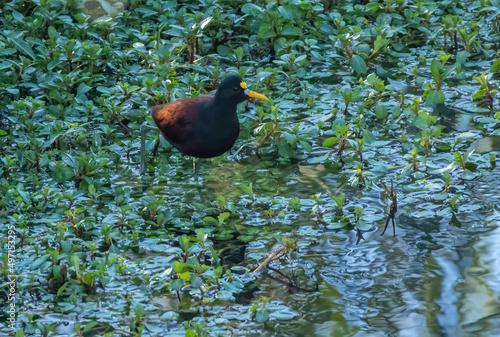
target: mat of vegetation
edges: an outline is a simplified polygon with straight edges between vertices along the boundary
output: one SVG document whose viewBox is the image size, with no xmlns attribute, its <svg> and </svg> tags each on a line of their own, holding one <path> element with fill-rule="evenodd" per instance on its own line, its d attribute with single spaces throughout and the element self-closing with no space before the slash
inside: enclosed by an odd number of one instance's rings
<svg viewBox="0 0 500 337">
<path fill-rule="evenodd" d="M 500 110 L 497 96 L 500 65 L 500 4 L 498 0 L 460 1 L 397 0 L 375 1 L 314 0 L 250 1 L 182 1 L 132 0 L 125 2 L 54 0 L 3 0 L 0 7 L 0 241 L 1 252 L 0 333 L 21 336 L 226 336 L 230 335 L 275 336 L 396 334 L 415 323 L 411 318 L 423 316 L 426 335 L 445 332 L 429 283 L 439 262 L 429 262 L 434 251 L 451 252 L 457 244 L 498 229 L 500 196 L 498 161 L 500 146 Z M 270 102 L 240 104 L 241 134 L 232 151 L 203 163 L 199 182 L 193 179 L 192 162 L 154 133 L 148 133 L 146 175 L 139 175 L 140 126 L 146 122 L 153 125 L 149 107 L 189 97 L 212 94 L 225 75 L 239 73 L 251 89 L 270 97 Z M 499 281 L 487 291 L 498 311 L 479 317 L 479 327 L 499 332 Z M 12 291 L 15 295 L 15 329 L 8 322 Z M 409 319 L 402 327 L 398 314 Z M 414 295 L 413 303 L 400 288 Z"/>
</svg>

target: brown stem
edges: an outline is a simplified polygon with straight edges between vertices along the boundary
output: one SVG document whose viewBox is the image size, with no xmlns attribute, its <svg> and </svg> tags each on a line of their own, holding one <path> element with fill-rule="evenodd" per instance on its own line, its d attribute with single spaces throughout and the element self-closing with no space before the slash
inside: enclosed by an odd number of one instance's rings
<svg viewBox="0 0 500 337">
<path fill-rule="evenodd" d="M 119 120 L 118 115 L 113 107 L 112 110 L 113 116 L 115 120 L 124 130 L 124 131 L 128 133 L 131 129 L 125 125 L 123 124 L 121 120 Z"/>
<path fill-rule="evenodd" d="M 38 152 L 39 151 L 35 151 L 36 165 L 37 173 L 40 173 L 41 169 L 40 171 L 40 156 Z"/>
<path fill-rule="evenodd" d="M 337 154 L 340 155 L 343 151 L 345 149 L 346 143 L 347 142 L 345 138 L 345 137 L 341 136 L 343 137 L 340 137 L 338 144 L 339 145 L 338 148 Z"/>
<path fill-rule="evenodd" d="M 192 39 L 188 40 L 188 44 L 189 60 L 189 64 L 193 64 L 194 62 L 194 44 L 192 40 L 190 40 Z"/>
<path fill-rule="evenodd" d="M 253 273 L 255 273 L 259 271 L 265 267 L 270 262 L 276 259 L 278 259 L 287 253 L 286 248 L 286 246 L 284 245 L 275 251 L 270 254 L 259 266 L 259 267 L 254 270 Z"/>
<path fill-rule="evenodd" d="M 273 126 L 272 130 L 264 136 L 263 140 L 259 143 L 255 149 L 255 154 L 258 155 L 258 152 L 259 150 L 268 140 L 275 132 L 277 128 L 278 124 L 278 121 L 276 120 L 274 125 Z"/>
</svg>

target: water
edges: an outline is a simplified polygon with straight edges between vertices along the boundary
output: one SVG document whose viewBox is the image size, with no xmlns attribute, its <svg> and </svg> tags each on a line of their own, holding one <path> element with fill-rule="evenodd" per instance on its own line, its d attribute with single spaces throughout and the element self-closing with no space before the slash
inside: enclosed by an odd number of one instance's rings
<svg viewBox="0 0 500 337">
<path fill-rule="evenodd" d="M 298 276 L 305 274 L 319 284 L 319 291 L 312 294 L 287 288 L 269 278 L 263 280 L 259 294 L 279 299 L 294 310 L 300 313 L 300 317 L 292 322 L 281 322 L 273 327 L 275 331 L 265 334 L 271 336 L 439 336 L 500 336 L 500 228 L 499 187 L 490 185 L 488 181 L 497 181 L 500 177 L 497 169 L 493 175 L 468 185 L 465 193 L 470 203 L 481 203 L 482 208 L 473 212 L 459 214 L 462 229 L 449 225 L 449 220 L 437 217 L 433 219 L 417 219 L 402 215 L 396 216 L 396 237 L 392 237 L 391 227 L 384 236 L 380 236 L 385 221 L 381 221 L 378 230 L 363 234 L 366 240 L 356 244 L 355 232 L 338 232 L 326 230 L 315 245 L 308 245 L 300 249 L 299 257 L 288 266 L 281 266 L 290 274 Z M 308 179 L 300 179 L 295 186 L 295 193 L 306 185 L 310 186 Z M 335 190 L 339 184 L 330 184 L 329 190 Z M 311 171 L 314 167 L 307 167 L 300 172 Z M 318 229 L 317 225 L 308 223 L 309 227 Z M 383 209 L 380 205 L 375 205 L 382 213 Z"/>
</svg>

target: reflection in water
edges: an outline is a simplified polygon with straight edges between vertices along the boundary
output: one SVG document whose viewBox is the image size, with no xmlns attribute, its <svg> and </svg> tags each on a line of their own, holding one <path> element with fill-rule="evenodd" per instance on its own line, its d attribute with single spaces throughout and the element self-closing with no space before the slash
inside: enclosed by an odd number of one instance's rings
<svg viewBox="0 0 500 337">
<path fill-rule="evenodd" d="M 500 136 L 492 136 L 488 137 L 485 137 L 477 140 L 475 144 L 475 150 L 482 153 L 487 152 L 496 151 L 500 151 Z"/>
<path fill-rule="evenodd" d="M 401 210 L 396 216 L 396 236 L 380 236 L 388 209 L 388 203 L 381 199 L 381 190 L 375 189 L 361 191 L 348 185 L 348 176 L 330 173 L 321 165 L 279 165 L 250 158 L 239 162 L 215 159 L 205 162 L 201 175 L 203 183 L 190 182 L 192 193 L 176 193 L 177 189 L 185 188 L 185 181 L 174 174 L 157 187 L 167 191 L 172 198 L 181 196 L 188 202 L 212 203 L 220 194 L 231 200 L 242 200 L 241 208 L 248 198 L 241 199 L 240 183 L 252 182 L 254 192 L 260 197 L 276 198 L 287 204 L 291 195 L 307 200 L 313 194 L 322 192 L 325 196 L 336 196 L 342 193 L 364 207 L 384 216 L 377 224 L 378 228 L 364 234 L 365 240 L 356 245 L 356 232 L 329 230 L 315 223 L 308 205 L 301 205 L 301 215 L 278 224 L 262 218 L 264 225 L 252 222 L 253 215 L 241 220 L 243 225 L 259 228 L 260 237 L 254 240 L 263 244 L 247 246 L 246 259 L 253 262 L 252 257 L 265 255 L 272 245 L 270 236 L 299 232 L 302 240 L 317 243 L 302 245 L 293 263 L 282 262 L 281 271 L 297 278 L 302 288 L 313 289 L 317 281 L 319 292 L 289 291 L 286 286 L 268 277 L 258 281 L 259 290 L 253 293 L 253 299 L 263 295 L 282 302 L 300 316 L 273 326 L 267 335 L 325 336 L 500 336 L 500 217 L 499 206 L 500 185 L 490 181 L 500 181 L 500 171 L 494 167 L 490 173 L 468 183 L 461 196 L 470 205 L 481 205 L 480 209 L 459 208 L 457 215 L 463 228 L 450 227 L 448 217 L 412 217 L 411 205 L 402 200 Z M 435 213 L 439 208 L 430 201 L 428 209 Z M 190 164 L 187 160 L 182 172 L 191 172 Z M 404 185 L 394 187 L 403 191 Z M 406 195 L 419 192 L 404 191 Z M 201 186 L 201 194 L 195 187 Z"/>
<path fill-rule="evenodd" d="M 317 276 L 320 285 L 319 296 L 299 293 L 294 294 L 282 293 L 277 297 L 276 292 L 280 286 L 270 280 L 261 287 L 263 295 L 272 295 L 303 314 L 301 318 L 274 328 L 280 333 L 305 336 L 500 336 L 500 214 L 498 210 L 500 187 L 489 184 L 492 179 L 500 179 L 498 170 L 493 170 L 492 174 L 470 183 L 462 197 L 482 205 L 481 209 L 473 211 L 465 210 L 457 214 L 464 227 L 458 228 L 449 225 L 449 219 L 441 217 L 429 218 L 416 218 L 401 212 L 397 217 L 397 237 L 380 236 L 385 220 L 380 221 L 378 231 L 365 233 L 365 240 L 356 245 L 355 232 L 344 232 L 326 231 L 317 244 L 304 247 L 299 256 L 298 267 Z M 313 192 L 330 191 L 335 196 L 343 178 L 331 175 L 320 166 L 301 166 L 293 186 L 288 186 L 298 197 L 306 197 Z M 379 212 L 386 214 L 388 206 L 380 202 L 380 191 L 363 192 L 360 202 L 378 208 Z M 342 187 L 342 193 L 349 193 L 349 187 Z M 304 305 L 304 295 L 310 300 Z M 304 222 L 296 226 L 303 229 Z"/>
<path fill-rule="evenodd" d="M 320 288 L 321 296 L 315 299 L 314 314 L 304 320 L 315 322 L 315 336 L 382 336 L 386 333 L 390 335 L 405 336 L 500 336 L 500 228 L 470 237 L 470 242 L 462 242 L 456 238 L 471 235 L 463 230 L 452 230 L 444 223 L 435 223 L 444 231 L 430 236 L 416 230 L 418 224 L 402 229 L 396 238 L 381 238 L 376 232 L 367 237 L 367 241 L 355 246 L 355 236 L 335 242 L 325 241 L 313 250 L 324 258 L 321 273 L 324 283 Z M 309 328 L 302 327 L 301 331 L 305 336 Z M 500 217 L 497 213 L 495 222 L 499 223 Z"/>
<path fill-rule="evenodd" d="M 500 336 L 500 229 L 498 226 L 495 230 L 479 237 L 479 240 L 473 244 L 473 264 L 465 270 L 465 275 L 464 279 L 465 286 L 460 295 L 459 307 L 460 325 L 459 332 L 466 334 L 476 333 L 484 329 L 493 335 Z M 496 214 L 497 223 L 500 218 L 500 214 Z"/>
</svg>

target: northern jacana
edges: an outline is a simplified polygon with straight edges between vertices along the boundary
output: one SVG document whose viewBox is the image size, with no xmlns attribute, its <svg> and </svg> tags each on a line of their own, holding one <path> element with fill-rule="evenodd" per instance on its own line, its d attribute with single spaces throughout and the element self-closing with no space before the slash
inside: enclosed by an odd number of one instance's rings
<svg viewBox="0 0 500 337">
<path fill-rule="evenodd" d="M 173 147 L 186 155 L 199 158 L 209 158 L 218 156 L 229 150 L 234 144 L 239 134 L 239 122 L 236 109 L 238 104 L 250 98 L 257 98 L 263 100 L 269 99 L 265 96 L 249 90 L 246 84 L 239 75 L 231 75 L 222 81 L 214 97 L 200 97 L 180 100 L 172 103 L 154 106 L 152 108 L 152 118 L 165 139 L 171 143 Z M 144 123 L 141 127 L 141 158 L 140 173 L 144 174 L 145 162 L 145 135 L 147 131 L 157 129 Z M 195 178 L 196 180 L 199 167 L 199 160 L 195 168 Z"/>
</svg>

